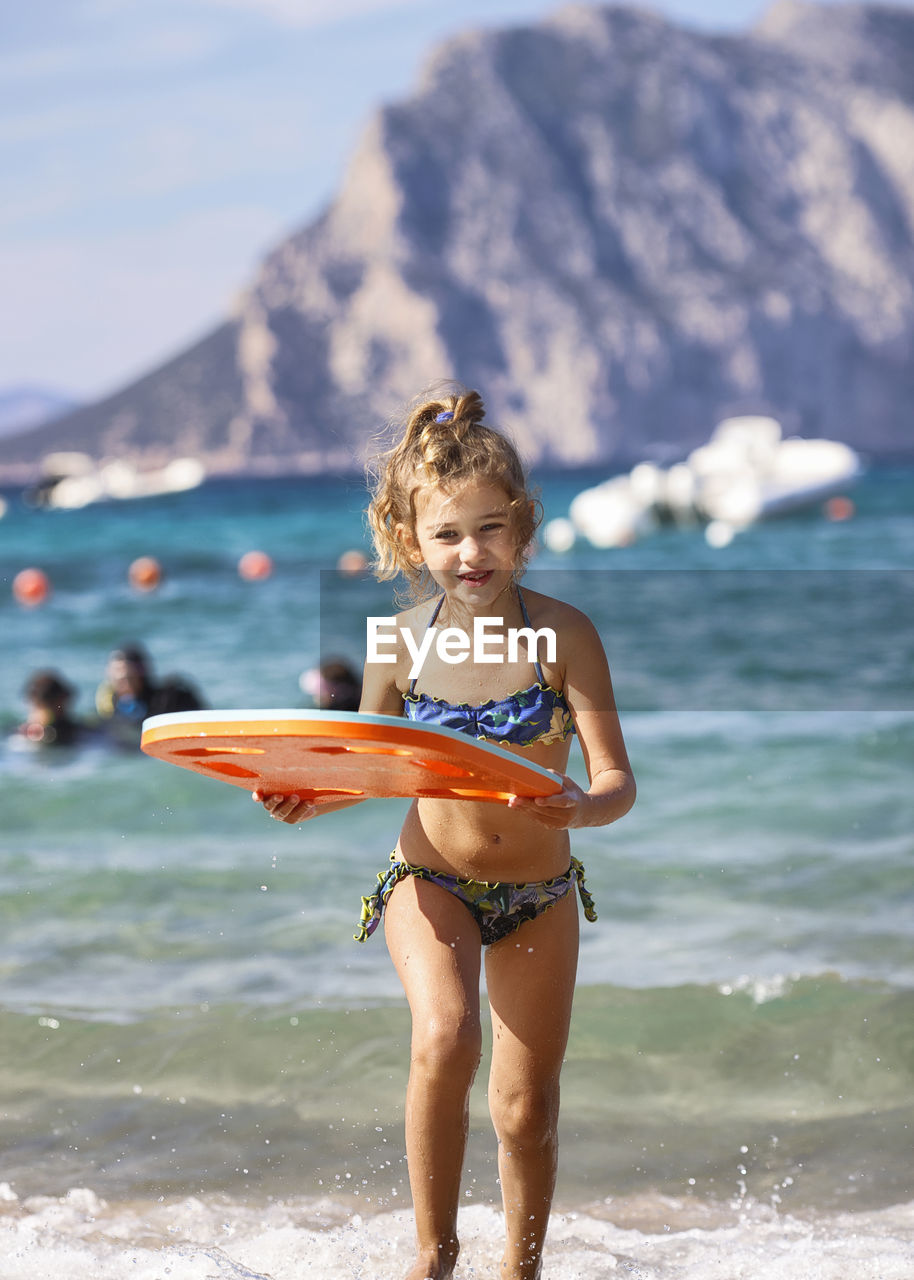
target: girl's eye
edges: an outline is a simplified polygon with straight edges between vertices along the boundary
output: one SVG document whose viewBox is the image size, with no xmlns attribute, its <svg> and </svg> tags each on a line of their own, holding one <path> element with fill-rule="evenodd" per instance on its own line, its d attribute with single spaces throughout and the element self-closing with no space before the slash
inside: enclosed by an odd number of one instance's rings
<svg viewBox="0 0 914 1280">
<path fill-rule="evenodd" d="M 449 529 L 436 531 L 433 536 L 437 540 L 451 540 L 458 539 L 460 535 L 457 530 Z M 501 530 L 505 527 L 503 522 L 493 522 L 480 526 L 480 533 L 497 532 Z"/>
</svg>

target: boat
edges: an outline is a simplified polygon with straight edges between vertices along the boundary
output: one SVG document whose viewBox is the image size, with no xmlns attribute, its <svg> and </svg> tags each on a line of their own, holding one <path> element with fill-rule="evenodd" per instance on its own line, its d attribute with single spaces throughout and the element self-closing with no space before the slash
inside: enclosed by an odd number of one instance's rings
<svg viewBox="0 0 914 1280">
<path fill-rule="evenodd" d="M 772 417 L 746 416 L 728 418 L 717 424 L 707 442 L 691 452 L 685 460 L 666 469 L 649 462 L 641 462 L 630 471 L 581 492 L 572 501 L 567 519 L 552 520 L 544 529 L 544 542 L 552 551 L 567 551 L 579 535 L 598 548 L 626 546 L 665 525 L 715 526 L 714 537 L 723 545 L 722 532 L 742 530 L 758 521 L 808 510 L 847 492 L 863 472 L 859 455 L 846 444 L 828 439 L 783 438 L 781 424 Z"/>
<path fill-rule="evenodd" d="M 162 468 L 143 471 L 127 461 L 113 460 L 98 466 L 87 454 L 75 452 L 59 452 L 46 456 L 42 461 L 43 478 L 23 494 L 28 505 L 61 510 L 78 509 L 97 502 L 128 500 L 184 491 L 198 487 L 206 477 L 205 468 L 198 459 L 190 457 L 174 459 Z"/>
</svg>

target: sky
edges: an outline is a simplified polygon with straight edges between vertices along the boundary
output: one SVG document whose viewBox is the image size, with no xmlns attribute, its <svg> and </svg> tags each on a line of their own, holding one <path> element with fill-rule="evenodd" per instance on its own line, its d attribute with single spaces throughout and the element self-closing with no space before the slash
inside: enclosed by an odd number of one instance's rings
<svg viewBox="0 0 914 1280">
<path fill-rule="evenodd" d="M 430 50 L 444 38 L 469 27 L 518 25 L 534 21 L 561 6 L 550 0 L 221 0 L 42 0 L 0 6 L 0 274 L 0 389 L 38 385 L 88 401 L 110 393 L 183 349 L 224 319 L 265 252 L 317 214 L 331 199 L 361 132 L 379 104 L 407 97 Z M 753 0 L 652 0 L 650 8 L 686 25 L 720 32 L 749 28 L 769 5 Z"/>
</svg>

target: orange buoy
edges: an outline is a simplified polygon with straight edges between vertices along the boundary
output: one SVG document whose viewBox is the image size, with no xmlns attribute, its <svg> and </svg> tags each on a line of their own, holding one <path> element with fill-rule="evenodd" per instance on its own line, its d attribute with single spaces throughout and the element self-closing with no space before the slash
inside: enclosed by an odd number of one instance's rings
<svg viewBox="0 0 914 1280">
<path fill-rule="evenodd" d="M 844 496 L 835 496 L 828 499 L 824 505 L 824 513 L 827 519 L 834 521 L 843 521 L 854 517 L 856 508 L 852 500 Z"/>
<path fill-rule="evenodd" d="M 15 577 L 12 586 L 13 595 L 17 602 L 25 607 L 32 608 L 43 604 L 49 597 L 51 593 L 51 586 L 49 578 L 42 570 L 34 567 L 22 569 Z"/>
<path fill-rule="evenodd" d="M 270 577 L 273 571 L 273 563 L 270 557 L 264 551 L 252 550 L 245 553 L 238 562 L 238 573 L 244 579 L 250 581 L 263 580 Z"/>
<path fill-rule="evenodd" d="M 131 586 L 136 590 L 146 592 L 155 590 L 160 584 L 162 579 L 162 572 L 160 564 L 155 558 L 148 556 L 142 556 L 132 562 L 128 571 L 128 579 Z"/>
<path fill-rule="evenodd" d="M 337 571 L 348 576 L 356 576 L 367 571 L 369 563 L 364 553 L 358 549 L 350 549 L 341 554 L 337 563 Z"/>
</svg>

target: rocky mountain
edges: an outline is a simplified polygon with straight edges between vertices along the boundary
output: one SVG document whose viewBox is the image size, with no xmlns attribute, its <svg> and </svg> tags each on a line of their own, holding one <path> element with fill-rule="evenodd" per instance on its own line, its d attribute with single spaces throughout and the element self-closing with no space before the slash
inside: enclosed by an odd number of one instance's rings
<svg viewBox="0 0 914 1280">
<path fill-rule="evenodd" d="M 702 442 L 718 417 L 740 412 L 773 412 L 790 432 L 843 439 L 872 456 L 914 454 L 910 415 L 914 389 L 914 11 L 876 5 L 827 5 L 782 0 L 747 34 L 719 36 L 688 30 L 635 8 L 569 6 L 538 25 L 464 33 L 435 51 L 412 98 L 381 109 L 370 124 L 332 206 L 267 257 L 234 315 L 199 344 L 111 398 L 0 447 L 5 463 L 32 463 L 39 450 L 67 447 L 158 464 L 177 454 L 198 453 L 214 470 L 318 470 L 358 464 L 370 434 L 418 388 L 453 374 L 484 392 L 492 419 L 509 426 L 530 459 L 559 465 L 669 457 Z"/>
</svg>

